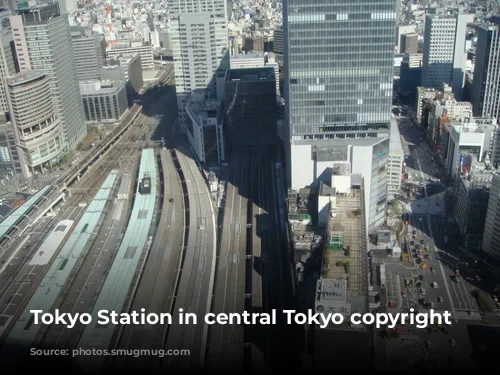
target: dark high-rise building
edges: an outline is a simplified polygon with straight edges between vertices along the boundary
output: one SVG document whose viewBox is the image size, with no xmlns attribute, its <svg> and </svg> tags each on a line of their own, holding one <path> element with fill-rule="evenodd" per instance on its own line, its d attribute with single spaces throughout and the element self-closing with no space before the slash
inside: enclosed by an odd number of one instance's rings
<svg viewBox="0 0 500 375">
<path fill-rule="evenodd" d="M 360 173 L 365 177 L 366 207 L 370 230 L 386 218 L 382 206 L 386 203 L 387 187 L 387 174 L 385 167 L 387 163 L 389 128 L 391 121 L 396 7 L 396 0 L 381 0 L 371 3 L 347 0 L 337 2 L 320 0 L 286 0 L 284 4 L 284 55 L 286 118 L 290 138 L 288 179 L 290 187 L 297 189 L 315 184 L 324 176 L 326 182 L 334 161 L 347 161 L 351 163 L 353 173 Z M 347 146 L 367 147 L 364 156 L 338 150 Z M 363 169 L 367 162 L 374 167 Z M 372 170 L 378 172 L 368 176 Z M 362 163 L 361 156 L 366 157 Z"/>
<path fill-rule="evenodd" d="M 500 70 L 498 64 L 498 60 L 500 57 L 500 25 L 483 25 L 478 28 L 478 38 L 477 43 L 474 76 L 471 95 L 474 114 L 481 117 L 489 116 L 494 117 L 498 120 L 500 116 Z"/>
<path fill-rule="evenodd" d="M 227 71 L 225 83 L 225 96 L 224 100 L 225 118 L 225 137 L 229 146 L 249 146 L 263 144 L 274 144 L 277 140 L 277 122 L 276 89 L 275 71 L 273 67 L 262 68 L 231 69 Z"/>
</svg>

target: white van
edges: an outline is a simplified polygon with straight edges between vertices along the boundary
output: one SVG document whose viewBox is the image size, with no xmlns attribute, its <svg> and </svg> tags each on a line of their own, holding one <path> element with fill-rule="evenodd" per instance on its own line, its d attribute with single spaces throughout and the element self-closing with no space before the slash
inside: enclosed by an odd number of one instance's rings
<svg viewBox="0 0 500 375">
<path fill-rule="evenodd" d="M 438 283 L 436 282 L 431 282 L 430 284 L 432 288 L 437 289 L 438 287 Z"/>
</svg>

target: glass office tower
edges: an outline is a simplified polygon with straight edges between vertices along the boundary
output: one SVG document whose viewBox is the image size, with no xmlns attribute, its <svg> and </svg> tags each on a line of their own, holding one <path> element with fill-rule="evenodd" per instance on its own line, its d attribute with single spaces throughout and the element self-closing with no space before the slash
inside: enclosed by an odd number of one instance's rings
<svg viewBox="0 0 500 375">
<path fill-rule="evenodd" d="M 367 128 L 387 127 L 391 117 L 391 111 L 395 23 L 395 0 L 365 0 L 361 1 L 347 0 L 336 1 L 316 0 L 287 0 L 284 18 L 284 25 L 286 36 L 285 58 L 288 75 L 288 92 L 291 136 L 300 136 L 304 139 L 324 133 L 335 134 L 341 132 L 346 136 L 369 132 Z"/>
<path fill-rule="evenodd" d="M 379 149 L 382 140 L 388 138 L 391 115 L 396 6 L 396 0 L 284 0 L 284 46 L 286 117 L 289 134 L 289 185 L 296 189 L 306 186 L 312 186 L 325 176 L 328 180 L 328 174 L 324 172 L 336 159 L 338 145 L 372 146 L 370 154 L 386 154 Z M 373 202 L 384 201 L 382 196 L 387 194 L 386 189 L 377 181 L 378 199 L 371 199 L 367 196 L 366 211 L 372 211 L 369 207 Z M 363 173 L 367 194 L 371 188 L 371 177 Z M 348 153 L 347 158 L 352 165 L 352 173 L 357 173 L 353 156 Z M 383 168 L 383 160 L 377 159 L 377 168 Z M 333 156 L 325 159 L 324 154 Z"/>
</svg>

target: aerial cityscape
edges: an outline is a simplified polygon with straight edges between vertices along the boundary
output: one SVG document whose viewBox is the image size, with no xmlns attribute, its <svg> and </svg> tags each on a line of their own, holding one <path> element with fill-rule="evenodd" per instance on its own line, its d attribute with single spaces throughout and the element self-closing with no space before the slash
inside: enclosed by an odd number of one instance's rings
<svg viewBox="0 0 500 375">
<path fill-rule="evenodd" d="M 101 373 L 244 372 L 366 370 L 377 372 L 485 372 L 496 368 L 500 346 L 500 3 L 492 0 L 146 0 L 4 0 L 0 10 L 0 364 L 2 370 L 54 371 L 94 374 Z M 378 325 L 367 316 L 408 317 Z"/>
</svg>

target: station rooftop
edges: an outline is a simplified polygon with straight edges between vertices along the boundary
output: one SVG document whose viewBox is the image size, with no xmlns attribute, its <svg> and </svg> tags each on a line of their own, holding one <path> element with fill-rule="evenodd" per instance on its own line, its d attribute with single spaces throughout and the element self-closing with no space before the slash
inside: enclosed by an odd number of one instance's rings
<svg viewBox="0 0 500 375">
<path fill-rule="evenodd" d="M 111 324 L 105 325 L 97 325 L 97 315 L 100 310 L 105 310 L 121 312 L 125 305 L 140 260 L 144 250 L 148 247 L 148 240 L 156 202 L 157 182 L 156 159 L 154 149 L 144 149 L 142 153 L 139 171 L 139 179 L 146 175 L 151 178 L 151 192 L 147 194 L 140 194 L 139 189 L 140 184 L 137 185 L 136 196 L 128 225 L 118 251 L 92 311 L 93 322 L 86 326 L 77 346 L 84 348 L 107 349 L 112 341 L 116 326 Z M 82 362 L 82 366 L 99 366 L 106 358 L 95 356 L 91 358 L 87 357 Z"/>
<path fill-rule="evenodd" d="M 0 355 L 1 359 L 12 360 L 12 357 L 24 356 L 23 347 L 28 351 L 42 325 L 33 325 L 34 315 L 29 312 L 33 310 L 51 311 L 53 305 L 63 290 L 74 267 L 86 248 L 90 245 L 90 240 L 96 230 L 104 213 L 107 208 L 107 204 L 112 195 L 118 175 L 118 170 L 113 170 L 108 176 L 76 226 L 42 280 L 31 299 L 14 325 L 7 339 L 9 343 L 16 344 L 11 352 L 6 353 L 2 351 Z M 68 230 L 67 224 L 60 222 L 53 231 L 55 232 Z M 50 236 L 47 240 L 54 246 L 53 240 Z M 39 262 L 34 257 L 31 261 Z"/>
<path fill-rule="evenodd" d="M 0 238 L 7 234 L 31 208 L 37 204 L 46 194 L 50 188 L 50 186 L 45 186 L 36 193 L 4 219 L 0 224 Z"/>
</svg>

